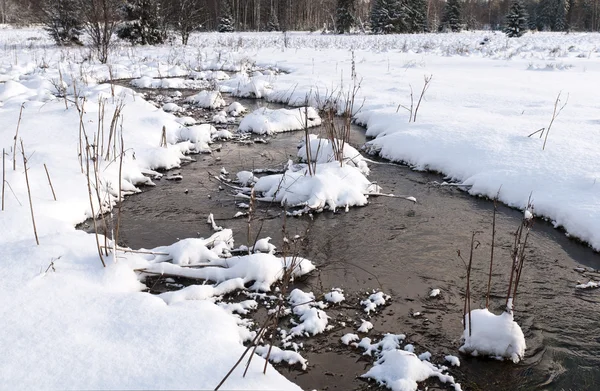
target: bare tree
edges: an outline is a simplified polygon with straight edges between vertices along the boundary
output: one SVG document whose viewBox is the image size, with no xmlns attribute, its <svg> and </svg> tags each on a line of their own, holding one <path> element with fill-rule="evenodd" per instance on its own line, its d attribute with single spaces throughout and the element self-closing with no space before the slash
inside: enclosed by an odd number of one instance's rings
<svg viewBox="0 0 600 391">
<path fill-rule="evenodd" d="M 86 22 L 85 29 L 88 33 L 92 41 L 92 44 L 97 53 L 100 63 L 107 63 L 111 41 L 118 22 L 118 12 L 119 0 L 81 0 L 83 7 L 83 14 Z"/>
<path fill-rule="evenodd" d="M 203 0 L 171 0 L 167 13 L 168 25 L 180 35 L 183 45 L 187 45 L 190 34 L 195 30 L 201 27 L 208 20 L 209 16 Z"/>
</svg>

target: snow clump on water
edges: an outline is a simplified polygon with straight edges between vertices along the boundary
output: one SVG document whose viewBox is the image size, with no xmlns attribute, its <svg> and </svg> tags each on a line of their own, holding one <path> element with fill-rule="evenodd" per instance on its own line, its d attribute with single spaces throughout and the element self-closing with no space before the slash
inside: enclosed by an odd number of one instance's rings
<svg viewBox="0 0 600 391">
<path fill-rule="evenodd" d="M 500 315 L 496 315 L 490 312 L 486 309 L 477 309 L 470 312 L 470 317 L 473 327 L 470 328 L 469 315 L 465 316 L 465 323 L 466 327 L 463 333 L 463 344 L 459 349 L 462 353 L 469 354 L 473 356 L 487 356 L 498 359 L 510 359 L 516 364 L 524 357 L 526 346 L 525 337 L 519 325 L 515 322 L 512 313 L 504 312 Z"/>
</svg>

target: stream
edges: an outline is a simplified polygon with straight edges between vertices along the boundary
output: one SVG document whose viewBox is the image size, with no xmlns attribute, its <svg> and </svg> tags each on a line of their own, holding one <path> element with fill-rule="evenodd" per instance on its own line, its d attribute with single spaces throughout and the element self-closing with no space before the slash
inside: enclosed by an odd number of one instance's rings
<svg viewBox="0 0 600 391">
<path fill-rule="evenodd" d="M 468 255 L 472 231 L 482 231 L 476 236 L 481 245 L 475 250 L 472 277 L 472 308 L 484 308 L 489 266 L 493 205 L 489 200 L 471 196 L 455 187 L 437 185 L 442 179 L 440 175 L 414 171 L 404 166 L 382 162 L 370 165 L 370 180 L 378 183 L 386 193 L 416 196 L 417 204 L 398 198 L 372 197 L 368 206 L 335 213 L 329 212 L 285 220 L 288 236 L 298 234 L 304 237 L 300 255 L 317 264 L 317 270 L 296 285 L 317 295 L 336 287 L 344 290 L 348 306 L 326 310 L 335 326 L 333 330 L 305 340 L 301 353 L 309 362 L 308 371 L 277 365 L 282 374 L 305 389 L 336 390 L 371 389 L 377 385 L 358 378 L 373 364 L 358 350 L 341 344 L 340 336 L 357 330 L 356 322 L 365 315 L 357 304 L 376 288 L 392 296 L 390 304 L 370 319 L 374 326 L 368 336 L 375 340 L 384 333 L 404 334 L 420 353 L 430 350 L 433 362 L 442 363 L 445 354 L 460 356 L 461 366 L 449 369 L 466 390 L 592 390 L 600 387 L 600 290 L 575 290 L 575 284 L 589 280 L 574 268 L 581 267 L 600 269 L 600 256 L 542 220 L 537 219 L 528 242 L 527 257 L 515 305 L 515 319 L 522 327 L 527 343 L 526 358 L 519 364 L 459 355 L 464 290 L 466 283 L 466 269 L 457 256 L 457 249 Z M 186 237 L 208 237 L 213 233 L 206 220 L 210 212 L 214 214 L 217 225 L 233 229 L 236 245 L 248 243 L 246 218 L 232 218 L 239 209 L 230 191 L 211 178 L 224 167 L 234 176 L 240 170 L 281 167 L 289 159 L 295 159 L 297 145 L 304 133 L 290 132 L 271 137 L 268 144 L 223 142 L 221 148 L 209 155 L 195 155 L 196 162 L 168 172 L 184 177 L 180 181 L 156 180 L 156 187 L 146 187 L 140 195 L 127 197 L 121 205 L 121 244 L 136 249 L 167 245 Z M 515 231 L 520 224 L 522 212 L 499 205 L 496 223 L 496 246 L 490 310 L 499 314 L 504 306 L 510 266 L 510 254 Z M 256 215 L 265 217 L 251 228 L 253 236 L 271 237 L 274 245 L 282 244 L 282 211 L 279 205 L 260 204 Z M 350 143 L 358 148 L 366 141 L 364 128 L 353 126 Z M 261 106 L 284 107 L 259 100 L 238 99 L 250 112 Z M 428 294 L 433 287 L 441 290 L 441 296 L 430 298 Z M 433 389 L 448 389 L 444 385 L 426 383 Z"/>
</svg>

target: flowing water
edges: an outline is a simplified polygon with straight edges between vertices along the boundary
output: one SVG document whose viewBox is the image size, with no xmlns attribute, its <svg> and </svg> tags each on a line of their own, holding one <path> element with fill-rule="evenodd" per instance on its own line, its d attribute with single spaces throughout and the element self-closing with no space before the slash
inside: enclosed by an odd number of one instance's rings
<svg viewBox="0 0 600 391">
<path fill-rule="evenodd" d="M 297 234 L 305 236 L 300 254 L 316 263 L 319 268 L 300 285 L 317 293 L 336 287 L 344 289 L 348 305 L 327 311 L 336 327 L 332 331 L 306 340 L 302 354 L 310 364 L 307 372 L 279 366 L 282 373 L 305 389 L 365 389 L 373 386 L 358 378 L 372 364 L 357 351 L 341 344 L 339 337 L 358 328 L 352 322 L 364 317 L 356 303 L 374 289 L 380 289 L 392 296 L 391 304 L 370 320 L 375 326 L 368 335 L 373 339 L 384 333 L 406 334 L 408 341 L 417 347 L 417 353 L 431 351 L 434 362 L 441 362 L 446 354 L 458 355 L 462 330 L 463 291 L 466 284 L 465 268 L 457 256 L 457 250 L 468 253 L 472 231 L 479 231 L 472 276 L 473 309 L 485 306 L 491 237 L 492 201 L 470 196 L 454 187 L 442 187 L 432 183 L 443 179 L 438 175 L 413 171 L 403 166 L 385 163 L 371 165 L 370 179 L 377 182 L 388 193 L 411 195 L 417 198 L 417 204 L 396 198 L 372 197 L 368 206 L 338 213 L 326 212 L 309 217 L 286 219 L 287 236 Z M 575 290 L 576 281 L 588 281 L 575 267 L 600 268 L 600 256 L 544 221 L 536 220 L 529 242 L 526 261 L 516 301 L 516 319 L 524 331 L 527 343 L 526 358 L 518 364 L 461 356 L 461 366 L 452 368 L 450 372 L 462 382 L 463 390 L 597 390 L 600 385 L 600 290 Z M 276 135 L 268 144 L 224 143 L 217 153 L 194 156 L 198 161 L 171 172 L 183 175 L 182 181 L 159 180 L 156 187 L 143 188 L 143 194 L 126 198 L 121 209 L 121 242 L 132 248 L 151 248 L 172 243 L 181 238 L 210 236 L 212 232 L 205 219 L 212 212 L 218 225 L 233 229 L 237 245 L 248 243 L 246 218 L 233 219 L 238 209 L 230 192 L 212 179 L 224 166 L 233 176 L 237 171 L 280 166 L 296 156 L 296 147 L 303 132 Z M 521 220 L 521 212 L 500 205 L 498 210 L 495 258 L 490 309 L 499 314 L 504 306 L 513 235 Z M 270 237 L 275 245 L 282 244 L 282 215 L 279 205 L 259 205 L 258 216 L 263 218 L 251 227 L 251 236 Z M 359 147 L 365 140 L 364 129 L 353 127 L 351 143 Z M 268 103 L 260 101 L 241 101 L 251 110 Z M 428 298 L 431 288 L 440 288 L 442 293 L 438 298 Z M 347 320 L 347 327 L 341 326 L 338 320 Z M 422 315 L 414 318 L 411 313 L 419 311 Z M 446 389 L 442 384 L 431 389 Z"/>
</svg>

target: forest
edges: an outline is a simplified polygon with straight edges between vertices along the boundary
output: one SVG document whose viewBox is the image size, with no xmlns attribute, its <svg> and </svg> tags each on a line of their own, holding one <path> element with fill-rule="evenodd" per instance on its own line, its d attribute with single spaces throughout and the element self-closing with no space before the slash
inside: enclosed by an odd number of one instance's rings
<svg viewBox="0 0 600 391">
<path fill-rule="evenodd" d="M 202 31 L 318 31 L 336 33 L 409 33 L 470 30 L 503 30 L 517 11 L 522 26 L 531 31 L 598 31 L 600 27 L 599 0 L 261 0 L 0 0 L 0 23 L 23 25 L 40 23 L 57 24 L 56 20 L 72 19 L 76 21 L 83 19 L 76 14 L 86 8 L 92 7 L 103 12 L 93 12 L 95 18 L 108 19 L 112 22 L 134 22 L 147 23 L 163 31 L 165 38 L 167 30 Z"/>
</svg>

